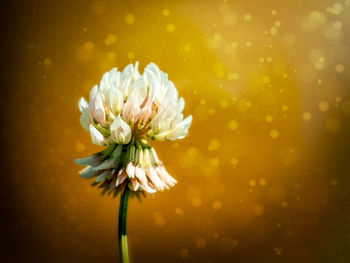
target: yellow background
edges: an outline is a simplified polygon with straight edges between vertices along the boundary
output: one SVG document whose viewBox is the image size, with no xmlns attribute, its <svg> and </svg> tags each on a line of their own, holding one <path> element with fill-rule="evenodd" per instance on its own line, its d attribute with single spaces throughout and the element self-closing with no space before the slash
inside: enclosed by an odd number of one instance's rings
<svg viewBox="0 0 350 263">
<path fill-rule="evenodd" d="M 169 171 L 179 182 L 173 189 L 146 198 L 141 203 L 135 199 L 129 202 L 128 228 L 130 251 L 134 262 L 348 262 L 350 255 L 350 204 L 349 200 L 350 142 L 349 53 L 350 1 L 208 1 L 121 1 L 103 0 L 81 1 L 40 1 L 12 2 L 2 17 L 7 26 L 4 52 L 9 60 L 2 61 L 6 69 L 2 74 L 5 80 L 2 108 L 2 135 L 4 171 L 3 177 L 2 204 L 5 208 L 8 250 L 2 255 L 11 262 L 117 262 L 117 217 L 119 200 L 103 195 L 78 175 L 79 166 L 74 163 L 74 159 L 88 156 L 102 149 L 92 145 L 89 134 L 79 125 L 78 99 L 82 96 L 88 97 L 89 89 L 99 81 L 105 71 L 117 66 L 121 70 L 129 63 L 140 61 L 140 72 L 150 62 L 156 63 L 173 81 L 186 102 L 185 115 L 193 114 L 193 122 L 188 139 L 174 142 L 152 143 Z"/>
</svg>

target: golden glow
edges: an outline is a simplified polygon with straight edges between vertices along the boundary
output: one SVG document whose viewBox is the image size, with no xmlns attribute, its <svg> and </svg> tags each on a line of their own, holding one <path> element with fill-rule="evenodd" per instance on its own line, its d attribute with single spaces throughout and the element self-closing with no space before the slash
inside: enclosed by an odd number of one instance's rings
<svg viewBox="0 0 350 263">
<path fill-rule="evenodd" d="M 78 100 L 82 96 L 88 97 L 92 86 L 99 83 L 103 73 L 113 67 L 123 68 L 129 63 L 140 61 L 140 71 L 150 62 L 154 62 L 169 75 L 186 102 L 184 115 L 193 114 L 193 124 L 188 138 L 175 142 L 152 143 L 168 170 L 179 182 L 173 189 L 149 197 L 140 202 L 136 198 L 130 200 L 128 227 L 130 247 L 134 262 L 151 262 L 158 254 L 159 262 L 317 262 L 320 258 L 327 262 L 347 262 L 350 253 L 344 244 L 348 243 L 349 139 L 350 99 L 349 94 L 349 29 L 350 1 L 245 1 L 241 0 L 197 1 L 139 1 L 81 0 L 75 1 L 23 1 L 8 36 L 11 41 L 12 72 L 4 103 L 4 138 L 7 147 L 5 159 L 9 169 L 4 176 L 8 177 L 13 208 L 16 212 L 16 227 L 9 228 L 27 244 L 32 243 L 37 247 L 16 246 L 26 258 L 39 259 L 42 252 L 54 262 L 117 262 L 117 221 L 118 199 L 100 195 L 100 191 L 78 176 L 79 166 L 72 161 L 102 150 L 91 143 L 90 135 L 79 124 Z"/>
</svg>

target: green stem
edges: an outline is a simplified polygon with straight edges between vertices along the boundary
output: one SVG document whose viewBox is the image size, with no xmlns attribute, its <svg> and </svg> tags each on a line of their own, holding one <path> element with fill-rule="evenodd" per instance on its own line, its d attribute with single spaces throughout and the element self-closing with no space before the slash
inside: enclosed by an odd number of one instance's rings
<svg viewBox="0 0 350 263">
<path fill-rule="evenodd" d="M 121 196 L 120 202 L 119 213 L 118 236 L 119 240 L 119 246 L 120 262 L 123 263 L 129 263 L 128 247 L 127 238 L 127 211 L 128 205 L 129 189 L 127 184 L 126 187 L 124 191 Z"/>
</svg>

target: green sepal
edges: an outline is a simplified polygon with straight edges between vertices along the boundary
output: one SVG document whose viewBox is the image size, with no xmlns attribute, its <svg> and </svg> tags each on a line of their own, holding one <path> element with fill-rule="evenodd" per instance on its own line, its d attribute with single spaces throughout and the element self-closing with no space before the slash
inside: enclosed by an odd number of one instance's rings
<svg viewBox="0 0 350 263">
<path fill-rule="evenodd" d="M 110 144 L 107 148 L 97 154 L 103 158 L 101 159 L 104 159 L 110 156 L 114 149 L 115 149 L 116 145 L 117 144 L 114 143 Z"/>
<path fill-rule="evenodd" d="M 91 179 L 91 178 L 100 174 L 100 171 L 96 171 L 92 169 L 94 168 L 91 167 L 88 167 L 88 169 L 82 173 L 81 172 L 80 177 L 82 177 L 86 179 Z"/>
</svg>

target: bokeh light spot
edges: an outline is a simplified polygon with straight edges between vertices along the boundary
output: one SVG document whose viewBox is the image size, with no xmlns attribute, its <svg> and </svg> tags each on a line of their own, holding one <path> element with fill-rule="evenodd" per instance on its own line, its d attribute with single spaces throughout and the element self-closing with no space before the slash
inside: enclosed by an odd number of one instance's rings
<svg viewBox="0 0 350 263">
<path fill-rule="evenodd" d="M 222 207 L 222 203 L 219 201 L 214 201 L 212 205 L 213 209 L 216 210 L 220 210 Z"/>
<path fill-rule="evenodd" d="M 168 9 L 163 9 L 162 14 L 162 15 L 166 17 L 169 16 L 170 12 Z"/>
<path fill-rule="evenodd" d="M 276 129 L 272 129 L 270 132 L 270 137 L 273 139 L 277 139 L 279 136 L 279 131 Z"/>
<path fill-rule="evenodd" d="M 78 152 L 83 152 L 85 149 L 85 144 L 81 143 L 82 142 L 77 142 L 76 145 L 76 147 L 75 147 Z"/>
<path fill-rule="evenodd" d="M 273 121 L 273 116 L 269 115 L 267 115 L 266 114 L 265 121 L 269 123 Z"/>
<path fill-rule="evenodd" d="M 251 17 L 252 18 L 250 14 L 245 14 L 243 18 L 245 19 L 243 20 L 247 22 L 251 21 Z"/>
<path fill-rule="evenodd" d="M 229 129 L 233 131 L 237 130 L 239 126 L 238 122 L 235 120 L 230 120 L 228 124 Z"/>
<path fill-rule="evenodd" d="M 311 113 L 309 112 L 304 112 L 302 115 L 302 119 L 305 121 L 310 121 L 312 117 Z"/>
<path fill-rule="evenodd" d="M 131 25 L 135 23 L 135 16 L 132 14 L 127 14 L 124 18 L 125 23 L 129 25 Z"/>
<path fill-rule="evenodd" d="M 345 69 L 344 65 L 342 64 L 337 64 L 335 67 L 335 71 L 338 73 L 343 73 Z"/>
<path fill-rule="evenodd" d="M 109 33 L 106 37 L 104 42 L 106 46 L 107 44 L 107 46 L 110 45 L 111 45 L 115 43 L 117 39 L 116 35 L 112 33 Z"/>
<path fill-rule="evenodd" d="M 196 197 L 192 199 L 191 202 L 194 207 L 200 207 L 202 203 L 202 200 L 198 197 Z"/>
<path fill-rule="evenodd" d="M 267 182 L 268 181 L 264 178 L 262 178 L 259 180 L 259 184 L 262 186 L 266 186 Z"/>
<path fill-rule="evenodd" d="M 250 187 L 255 187 L 257 183 L 256 184 L 256 180 L 252 179 L 248 181 L 250 182 L 249 183 Z"/>
<path fill-rule="evenodd" d="M 221 145 L 221 143 L 216 139 L 212 139 L 209 144 L 208 147 L 208 151 L 214 151 L 219 149 Z"/>
<path fill-rule="evenodd" d="M 176 28 L 174 24 L 169 24 L 166 26 L 166 30 L 171 33 L 175 31 Z"/>
<path fill-rule="evenodd" d="M 183 210 L 179 207 L 178 206 L 175 210 L 175 213 L 178 215 L 182 215 L 183 214 Z"/>
<path fill-rule="evenodd" d="M 321 101 L 318 106 L 319 110 L 322 112 L 326 112 L 328 111 L 330 107 L 328 102 L 326 101 Z"/>
</svg>

